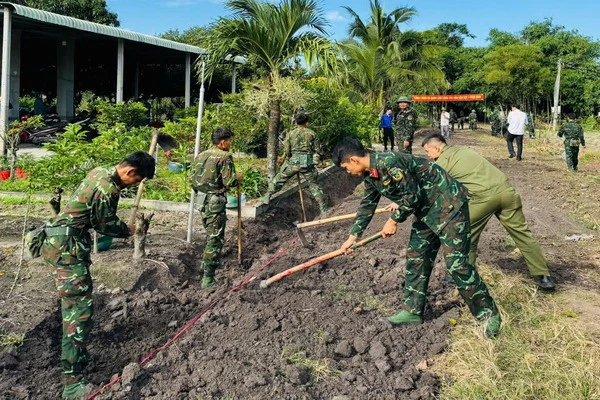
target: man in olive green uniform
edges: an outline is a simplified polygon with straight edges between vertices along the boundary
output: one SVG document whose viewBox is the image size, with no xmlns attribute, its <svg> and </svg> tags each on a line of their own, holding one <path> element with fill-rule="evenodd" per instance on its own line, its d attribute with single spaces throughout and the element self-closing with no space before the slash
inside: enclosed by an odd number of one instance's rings
<svg viewBox="0 0 600 400">
<path fill-rule="evenodd" d="M 481 235 L 490 218 L 495 215 L 514 241 L 524 258 L 530 273 L 536 283 L 543 289 L 554 290 L 555 285 L 550 276 L 546 260 L 539 245 L 534 239 L 523 214 L 521 198 L 510 184 L 505 174 L 476 152 L 466 147 L 456 146 L 448 146 L 444 138 L 436 132 L 430 131 L 424 140 L 422 144 L 430 159 L 436 160 L 436 164 L 446 170 L 449 175 L 464 185 L 467 189 L 470 197 L 469 202 L 469 213 L 471 228 L 471 240 L 469 256 L 469 263 L 475 265 L 478 243 Z"/>
<path fill-rule="evenodd" d="M 585 143 L 584 132 L 582 128 L 575 120 L 575 114 L 569 113 L 567 116 L 567 122 L 560 127 L 558 134 L 559 137 L 564 137 L 565 152 L 567 165 L 569 170 L 575 172 L 578 170 L 578 161 L 579 147 L 582 146 L 585 148 Z"/>
<path fill-rule="evenodd" d="M 316 201 L 322 214 L 328 211 L 328 208 L 325 196 L 318 183 L 318 172 L 316 168 L 321 162 L 321 149 L 320 142 L 315 132 L 308 128 L 309 117 L 305 114 L 298 114 L 295 119 L 297 127 L 289 133 L 284 143 L 283 152 L 283 163 L 280 171 L 269 184 L 268 192 L 262 199 L 264 203 L 268 204 L 272 195 L 281 189 L 288 180 L 294 177 L 300 172 L 308 183 L 310 192 Z"/>
<path fill-rule="evenodd" d="M 491 129 L 491 135 L 495 137 L 497 137 L 501 135 L 501 121 L 499 115 L 499 113 L 497 109 L 495 109 L 490 117 Z"/>
<path fill-rule="evenodd" d="M 458 117 L 456 113 L 453 109 L 450 109 L 450 119 L 451 129 L 451 133 L 454 133 L 455 127 L 455 123 L 459 122 L 458 121 Z"/>
<path fill-rule="evenodd" d="M 477 128 L 477 115 L 475 110 L 473 109 L 469 115 L 468 114 L 469 124 L 469 128 L 472 130 L 476 130 Z"/>
<path fill-rule="evenodd" d="M 387 237 L 396 234 L 397 223 L 405 221 L 411 214 L 415 214 L 408 245 L 404 289 L 403 309 L 387 320 L 393 325 L 422 322 L 428 283 L 437 253 L 441 246 L 445 257 L 447 270 L 455 282 L 460 293 L 473 315 L 479 320 L 487 320 L 486 333 L 490 338 L 498 334 L 501 322 L 499 312 L 484 283 L 474 267 L 467 261 L 470 242 L 470 228 L 468 214 L 467 192 L 465 188 L 434 163 L 422 158 L 400 153 L 387 153 L 369 154 L 355 138 L 345 138 L 333 151 L 334 163 L 343 168 L 350 174 L 359 176 L 368 174 L 364 180 L 365 192 L 349 237 L 340 249 L 348 253 L 350 248 L 364 232 L 372 218 L 373 214 L 382 195 L 400 205 L 392 214 L 382 230 L 383 237 Z"/>
<path fill-rule="evenodd" d="M 412 154 L 412 144 L 414 140 L 414 133 L 417 126 L 417 118 L 415 112 L 410 107 L 411 100 L 406 96 L 403 96 L 398 99 L 397 103 L 400 109 L 396 115 L 395 128 L 395 135 L 398 145 L 399 151 L 409 154 Z"/>
<path fill-rule="evenodd" d="M 154 158 L 147 153 L 139 151 L 128 155 L 123 161 L 113 168 L 96 168 L 90 171 L 87 176 L 73 194 L 63 211 L 48 221 L 45 231 L 47 236 L 41 250 L 41 255 L 52 270 L 61 304 L 63 327 L 61 350 L 61 362 L 64 373 L 63 399 L 78 399 L 90 389 L 82 375 L 85 366 L 89 361 L 89 354 L 86 348 L 93 315 L 92 280 L 89 269 L 91 264 L 90 254 L 91 244 L 89 229 L 93 228 L 98 233 L 114 237 L 124 238 L 130 236 L 135 227 L 129 227 L 117 217 L 116 213 L 121 190 L 147 178 L 153 178 L 155 163 Z"/>
<path fill-rule="evenodd" d="M 530 136 L 528 137 L 532 139 L 535 138 L 535 125 L 533 116 L 531 113 L 527 113 L 527 119 L 526 130 Z"/>
<path fill-rule="evenodd" d="M 234 134 L 226 128 L 217 128 L 212 135 L 213 147 L 199 154 L 192 164 L 190 177 L 191 185 L 197 195 L 197 207 L 201 210 L 202 222 L 206 232 L 206 240 L 200 267 L 203 273 L 201 288 L 207 288 L 215 285 L 215 271 L 219 267 L 220 255 L 223 246 L 226 221 L 226 193 L 228 189 L 238 187 L 241 177 L 236 174 L 233 158 L 229 152 Z"/>
</svg>

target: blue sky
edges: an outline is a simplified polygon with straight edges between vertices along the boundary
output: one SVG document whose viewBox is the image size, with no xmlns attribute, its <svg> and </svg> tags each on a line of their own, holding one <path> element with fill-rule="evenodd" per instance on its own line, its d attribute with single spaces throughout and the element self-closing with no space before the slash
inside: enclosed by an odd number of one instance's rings
<svg viewBox="0 0 600 400">
<path fill-rule="evenodd" d="M 418 15 L 405 25 L 405 29 L 423 30 L 432 28 L 443 22 L 451 22 L 464 23 L 477 38 L 465 41 L 467 46 L 485 46 L 488 33 L 491 28 L 496 28 L 510 32 L 517 32 L 531 21 L 540 21 L 547 17 L 552 18 L 555 24 L 562 25 L 569 29 L 577 29 L 582 34 L 600 40 L 600 26 L 598 18 L 600 14 L 600 0 L 574 0 L 568 1 L 546 0 L 542 1 L 526 0 L 506 0 L 499 2 L 491 0 L 472 0 L 442 1 L 426 0 L 402 2 L 381 0 L 386 9 L 407 5 L 417 8 Z M 193 26 L 205 26 L 216 20 L 220 16 L 226 16 L 227 12 L 222 0 L 106 0 L 110 10 L 118 14 L 122 28 L 152 35 L 161 33 L 171 29 L 185 30 Z M 331 25 L 328 31 L 333 39 L 342 39 L 346 37 L 349 15 L 341 6 L 349 6 L 365 19 L 369 16 L 368 0 L 330 0 L 321 2 L 321 6 Z"/>
</svg>

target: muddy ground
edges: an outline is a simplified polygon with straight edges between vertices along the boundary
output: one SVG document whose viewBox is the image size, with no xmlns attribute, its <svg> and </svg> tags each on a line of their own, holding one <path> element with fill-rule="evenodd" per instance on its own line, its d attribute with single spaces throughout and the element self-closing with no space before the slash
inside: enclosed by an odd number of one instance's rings
<svg viewBox="0 0 600 400">
<path fill-rule="evenodd" d="M 461 302 L 442 264 L 436 267 L 429 286 L 428 303 L 424 325 L 392 329 L 380 319 L 399 309 L 405 249 L 410 223 L 402 224 L 395 238 L 376 242 L 348 256 L 343 256 L 281 280 L 266 289 L 259 289 L 260 280 L 313 257 L 337 249 L 347 236 L 351 222 L 304 229 L 314 247 L 308 250 L 295 241 L 294 222 L 302 216 L 295 198 L 276 203 L 270 212 L 255 221 L 244 221 L 244 265 L 237 266 L 234 219 L 230 220 L 222 268 L 217 275 L 219 285 L 212 291 L 200 291 L 195 259 L 200 248 L 184 242 L 187 214 L 171 212 L 157 214 L 149 236 L 148 257 L 140 266 L 131 262 L 131 244 L 116 240 L 112 250 L 93 257 L 95 320 L 89 347 L 94 359 L 86 375 L 99 386 L 125 370 L 124 380 L 97 398 L 104 399 L 364 399 L 433 399 L 440 392 L 438 378 L 428 370 L 437 353 L 444 351 L 452 327 L 448 321 L 461 313 Z M 462 132 L 453 137 L 454 143 L 472 146 L 505 171 L 523 198 L 526 215 L 549 260 L 551 270 L 563 289 L 598 290 L 600 261 L 598 240 L 566 241 L 565 236 L 575 234 L 595 234 L 588 222 L 600 220 L 598 205 L 600 186 L 587 178 L 599 171 L 594 164 L 583 165 L 584 172 L 576 176 L 566 172 L 564 161 L 548 153 L 536 151 L 529 142 L 521 163 L 505 158 L 504 142 L 481 131 L 476 133 Z M 4 205 L 0 215 L 0 270 L 7 273 L 0 277 L 0 334 L 25 333 L 25 342 L 19 347 L 5 346 L 0 355 L 0 399 L 57 399 L 61 389 L 61 370 L 59 366 L 60 317 L 50 274 L 39 259 L 22 266 L 15 291 L 7 298 L 16 271 L 25 207 Z M 506 240 L 506 235 L 496 220 L 491 222 L 481 240 L 479 261 L 493 264 L 507 273 L 526 274 L 524 263 Z M 224 298 L 173 344 L 144 365 L 140 372 L 132 364 L 162 345 L 213 300 L 222 298 L 227 289 L 243 281 L 283 248 L 288 251 L 243 289 Z M 352 193 L 357 182 L 343 173 L 332 176 L 325 188 L 335 204 L 333 215 L 355 212 L 360 199 Z M 376 216 L 366 234 L 375 233 L 387 219 L 385 215 Z M 48 212 L 42 206 L 33 210 L 34 220 L 42 220 Z M 308 217 L 315 216 L 315 206 L 311 204 Z M 203 236 L 196 220 L 198 242 Z"/>
</svg>

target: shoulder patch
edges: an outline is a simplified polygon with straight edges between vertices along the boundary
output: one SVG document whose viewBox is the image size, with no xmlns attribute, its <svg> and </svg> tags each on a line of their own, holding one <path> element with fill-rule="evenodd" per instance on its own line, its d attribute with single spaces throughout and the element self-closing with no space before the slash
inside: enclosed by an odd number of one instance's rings
<svg viewBox="0 0 600 400">
<path fill-rule="evenodd" d="M 403 174 L 400 168 L 394 167 L 388 170 L 388 174 L 391 176 L 394 181 L 401 181 L 403 178 Z"/>
</svg>

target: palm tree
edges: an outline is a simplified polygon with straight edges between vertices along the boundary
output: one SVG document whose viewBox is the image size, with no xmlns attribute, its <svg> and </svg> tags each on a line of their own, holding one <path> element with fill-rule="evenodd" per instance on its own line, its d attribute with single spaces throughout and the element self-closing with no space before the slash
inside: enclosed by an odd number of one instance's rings
<svg viewBox="0 0 600 400">
<path fill-rule="evenodd" d="M 275 175 L 280 117 L 280 102 L 273 88 L 273 83 L 278 79 L 284 69 L 293 67 L 302 57 L 309 66 L 322 60 L 335 58 L 335 49 L 329 41 L 325 39 L 327 22 L 320 8 L 315 0 L 283 0 L 277 5 L 266 1 L 248 0 L 229 0 L 224 5 L 234 13 L 231 17 L 218 19 L 209 29 L 206 49 L 210 56 L 208 73 L 215 68 L 218 63 L 229 55 L 247 57 L 259 67 L 264 69 L 268 76 L 270 96 L 269 124 L 267 144 L 268 172 L 270 179 Z"/>
<path fill-rule="evenodd" d="M 378 0 L 370 0 L 371 13 L 369 21 L 365 23 L 355 11 L 348 7 L 344 7 L 351 15 L 353 19 L 349 28 L 350 39 L 341 42 L 339 46 L 346 62 L 346 73 L 343 77 L 343 84 L 366 102 L 378 108 L 382 108 L 402 83 L 409 81 L 422 81 L 427 84 L 443 82 L 444 78 L 438 54 L 442 49 L 428 43 L 420 33 L 412 31 L 401 32 L 399 25 L 408 21 L 417 13 L 413 7 L 396 8 L 387 14 Z"/>
</svg>

